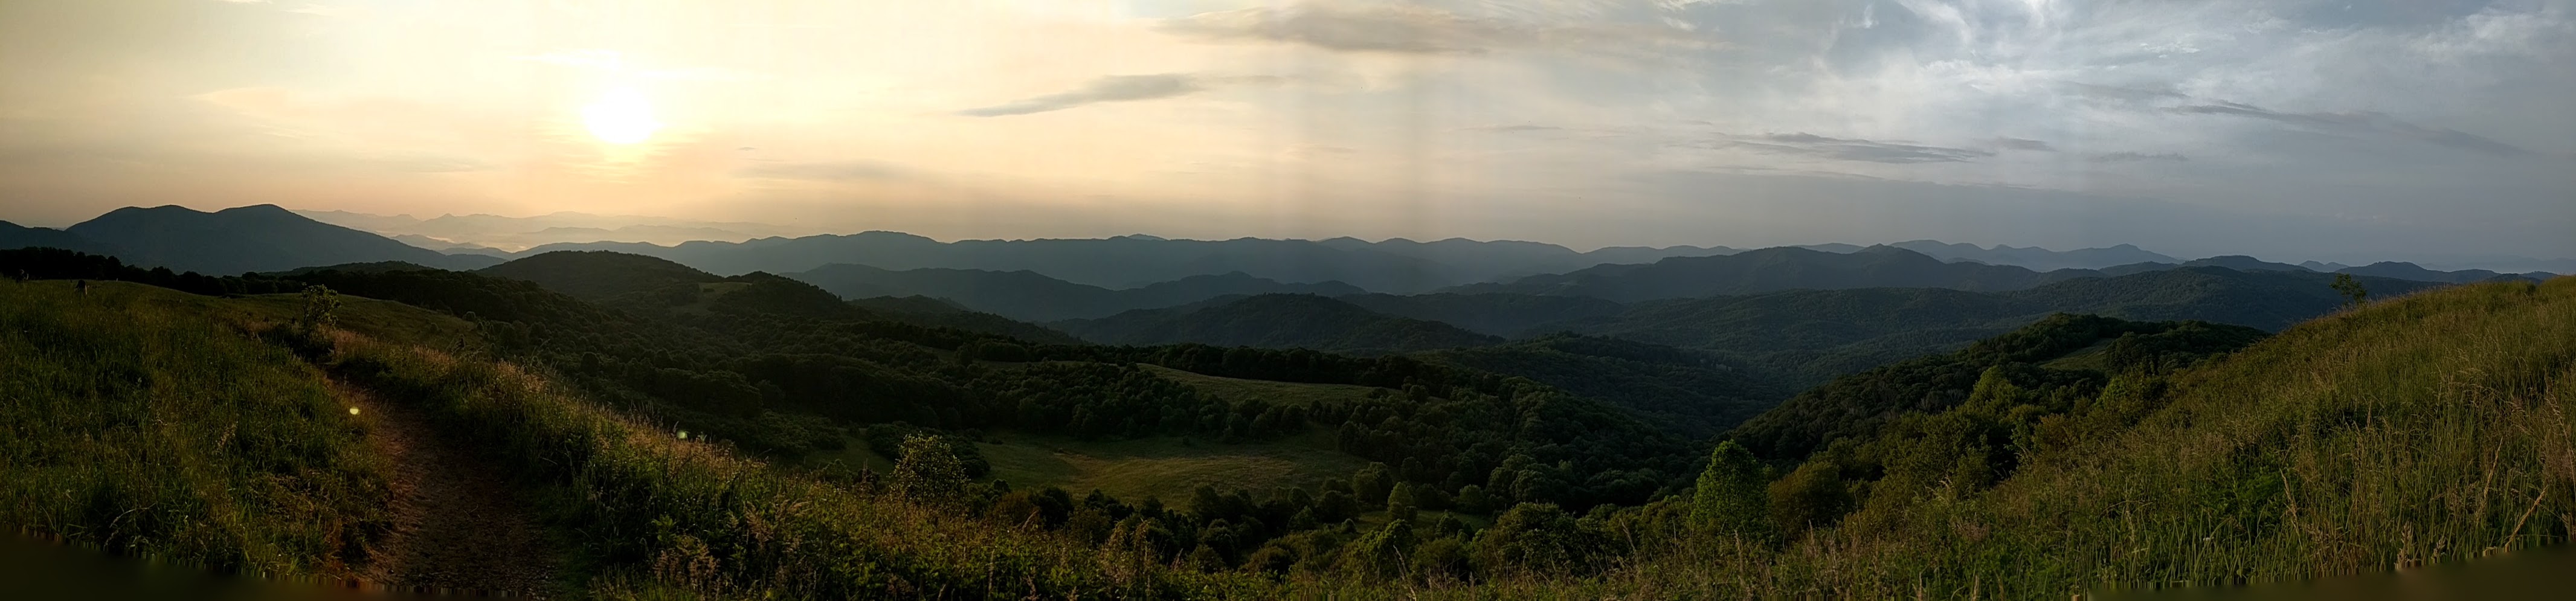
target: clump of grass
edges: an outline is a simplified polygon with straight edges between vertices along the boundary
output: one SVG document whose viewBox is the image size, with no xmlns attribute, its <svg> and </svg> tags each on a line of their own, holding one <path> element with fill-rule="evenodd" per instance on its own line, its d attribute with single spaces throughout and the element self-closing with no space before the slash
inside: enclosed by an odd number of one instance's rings
<svg viewBox="0 0 2576 601">
<path fill-rule="evenodd" d="M 0 523 L 83 546 L 224 570 L 282 576 L 349 577 L 364 563 L 369 545 L 388 531 L 388 465 L 367 446 L 367 423 L 333 399 L 321 374 L 281 348 L 263 342 L 244 325 L 171 305 L 163 296 L 185 296 L 148 286 L 98 281 L 83 295 L 69 282 L 36 282 L 0 288 Z"/>
</svg>

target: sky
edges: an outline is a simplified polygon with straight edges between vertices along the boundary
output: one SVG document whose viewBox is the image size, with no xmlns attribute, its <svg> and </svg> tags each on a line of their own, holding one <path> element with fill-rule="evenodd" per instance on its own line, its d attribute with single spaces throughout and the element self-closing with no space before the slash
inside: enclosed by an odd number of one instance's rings
<svg viewBox="0 0 2576 601">
<path fill-rule="evenodd" d="M 1524 239 L 1574 246 L 1862 243 L 1918 239 L 2073 248 L 2128 243 L 2179 256 L 2252 254 L 2275 260 L 2442 261 L 2488 256 L 2576 258 L 2576 0 L 2152 0 L 1546 0 L 1518 1 L 947 0 L 942 2 L 785 0 L 0 0 L 0 220 L 63 227 L 120 206 L 176 204 L 205 209 L 260 203 L 381 214 L 540 214 L 562 211 L 777 223 L 824 232 L 898 230 L 944 239 L 1108 236 Z"/>
</svg>

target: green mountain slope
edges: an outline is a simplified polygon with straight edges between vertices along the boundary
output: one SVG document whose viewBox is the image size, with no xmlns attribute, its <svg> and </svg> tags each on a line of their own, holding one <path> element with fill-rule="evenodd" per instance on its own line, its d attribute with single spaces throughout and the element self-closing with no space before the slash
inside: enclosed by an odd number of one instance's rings
<svg viewBox="0 0 2576 601">
<path fill-rule="evenodd" d="M 1176 308 L 1132 311 L 1102 319 L 1061 321 L 1051 325 L 1093 342 L 1117 345 L 1142 345 L 1188 343 L 1269 348 L 1299 348 L 1362 354 L 1383 354 L 1500 343 L 1500 338 L 1471 332 L 1444 323 L 1398 317 L 1370 311 L 1350 303 L 1320 296 L 1276 294 L 1222 299 Z"/>
<path fill-rule="evenodd" d="M 1887 420 L 1910 412 L 1939 412 L 1967 401 L 1983 376 L 1993 369 L 2029 388 L 2069 387 L 2069 394 L 2092 396 L 2109 376 L 2136 370 L 2162 371 L 2185 367 L 2209 355 L 2233 351 L 2264 337 L 2263 330 L 2201 322 L 2136 322 L 2098 316 L 2059 314 L 2003 335 L 1981 340 L 1957 352 L 1914 359 L 1842 377 L 1798 395 L 1734 428 L 1726 435 L 1762 457 L 1800 459 L 1838 439 L 1872 436 Z"/>
<path fill-rule="evenodd" d="M 1526 336 L 1547 325 L 1565 321 L 1608 317 L 1625 309 L 1619 303 L 1590 297 L 1492 293 L 1481 294 L 1434 293 L 1415 295 L 1361 294 L 1337 296 L 1339 300 L 1388 315 L 1446 323 L 1479 333 L 1508 337 Z"/>
</svg>

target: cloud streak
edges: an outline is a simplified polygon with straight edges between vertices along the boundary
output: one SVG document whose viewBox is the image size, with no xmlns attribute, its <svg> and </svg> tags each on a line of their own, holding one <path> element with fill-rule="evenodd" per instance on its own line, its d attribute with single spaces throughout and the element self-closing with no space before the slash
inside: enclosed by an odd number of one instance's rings
<svg viewBox="0 0 2576 601">
<path fill-rule="evenodd" d="M 891 165 L 874 161 L 851 160 L 843 161 L 788 163 L 752 166 L 738 170 L 735 175 L 748 178 L 832 182 L 901 180 L 913 178 L 910 171 Z"/>
<path fill-rule="evenodd" d="M 2195 104 L 2167 109 L 2179 114 L 2228 115 L 2266 120 L 2318 129 L 2373 132 L 2398 136 L 2448 147 L 2499 156 L 2518 156 L 2534 154 L 2529 150 L 2481 136 L 2450 129 L 2427 127 L 2411 123 L 2380 113 L 2370 111 L 2291 113 L 2274 111 L 2236 102 L 2220 101 L 2212 104 Z"/>
<path fill-rule="evenodd" d="M 2143 153 L 2132 151 L 2116 151 L 2089 156 L 2086 160 L 2097 163 L 2144 162 L 2185 162 L 2189 160 L 2187 156 L 2176 153 Z"/>
<path fill-rule="evenodd" d="M 1816 157 L 1848 161 L 1894 164 L 1965 162 L 1996 155 L 1995 151 L 1823 136 L 1801 132 L 1797 133 L 1748 136 L 1729 136 L 1720 146 L 1746 149 L 1767 153 Z"/>
<path fill-rule="evenodd" d="M 992 117 L 1031 114 L 1068 109 L 1098 103 L 1149 100 L 1184 96 L 1208 89 L 1201 78 L 1186 74 L 1107 76 L 1091 81 L 1074 90 L 1024 99 L 1001 104 L 958 111 L 961 116 Z"/>
<path fill-rule="evenodd" d="M 1167 33 L 1216 41 L 1253 41 L 1296 44 L 1334 51 L 1428 55 L 1477 54 L 1516 50 L 1578 50 L 1622 52 L 1665 46 L 1708 46 L 1712 43 L 1670 26 L 1569 23 L 1540 24 L 1474 16 L 1418 6 L 1357 6 L 1309 3 L 1286 8 L 1263 7 L 1204 13 L 1165 21 L 1160 28 Z"/>
</svg>

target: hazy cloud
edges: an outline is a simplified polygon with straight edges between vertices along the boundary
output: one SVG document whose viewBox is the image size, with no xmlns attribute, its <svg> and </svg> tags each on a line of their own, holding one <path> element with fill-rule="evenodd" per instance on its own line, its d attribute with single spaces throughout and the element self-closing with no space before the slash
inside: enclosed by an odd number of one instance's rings
<svg viewBox="0 0 2576 601">
<path fill-rule="evenodd" d="M 1777 154 L 1810 156 L 1842 160 L 1894 164 L 1964 162 L 1995 155 L 1993 151 L 1923 145 L 1897 142 L 1828 137 L 1800 132 L 1787 134 L 1769 134 L 1753 136 L 1731 136 L 1719 146 L 1741 148 Z"/>
<path fill-rule="evenodd" d="M 1061 110 L 1095 103 L 1146 100 L 1182 96 L 1205 90 L 1199 78 L 1186 74 L 1104 76 L 1071 91 L 1034 97 L 1002 104 L 959 111 L 961 115 L 981 117 L 1019 115 Z"/>
<path fill-rule="evenodd" d="M 2481 136 L 2449 129 L 2426 127 L 2402 121 L 2381 113 L 2365 111 L 2346 112 L 2284 113 L 2240 103 L 2221 101 L 2214 104 L 2187 105 L 2168 109 L 2177 113 L 2241 116 L 2324 129 L 2375 131 L 2455 148 L 2503 156 L 2526 155 L 2532 151 Z"/>
<path fill-rule="evenodd" d="M 2139 162 L 2151 161 L 2174 162 L 2184 162 L 2189 160 L 2186 156 L 2175 153 L 2143 153 L 2131 151 L 2119 151 L 2092 155 L 2087 160 L 2098 163 Z"/>
<path fill-rule="evenodd" d="M 1992 145 L 2000 149 L 2045 152 L 2053 152 L 2057 149 L 2046 141 L 2007 137 L 2000 137 L 1990 141 Z"/>
<path fill-rule="evenodd" d="M 1215 40 L 1247 40 L 1299 44 L 1336 51 L 1417 54 L 1469 54 L 1526 49 L 1636 51 L 1659 45 L 1706 45 L 1685 30 L 1667 25 L 1626 25 L 1576 22 L 1536 23 L 1473 16 L 1419 6 L 1387 5 L 1360 6 L 1308 3 L 1285 8 L 1264 7 L 1205 13 L 1165 21 L 1161 28 L 1169 33 Z"/>
<path fill-rule="evenodd" d="M 738 176 L 751 178 L 817 181 L 865 181 L 909 179 L 912 175 L 907 170 L 887 164 L 873 161 L 854 160 L 845 161 L 788 163 L 747 167 L 735 172 Z"/>
</svg>

